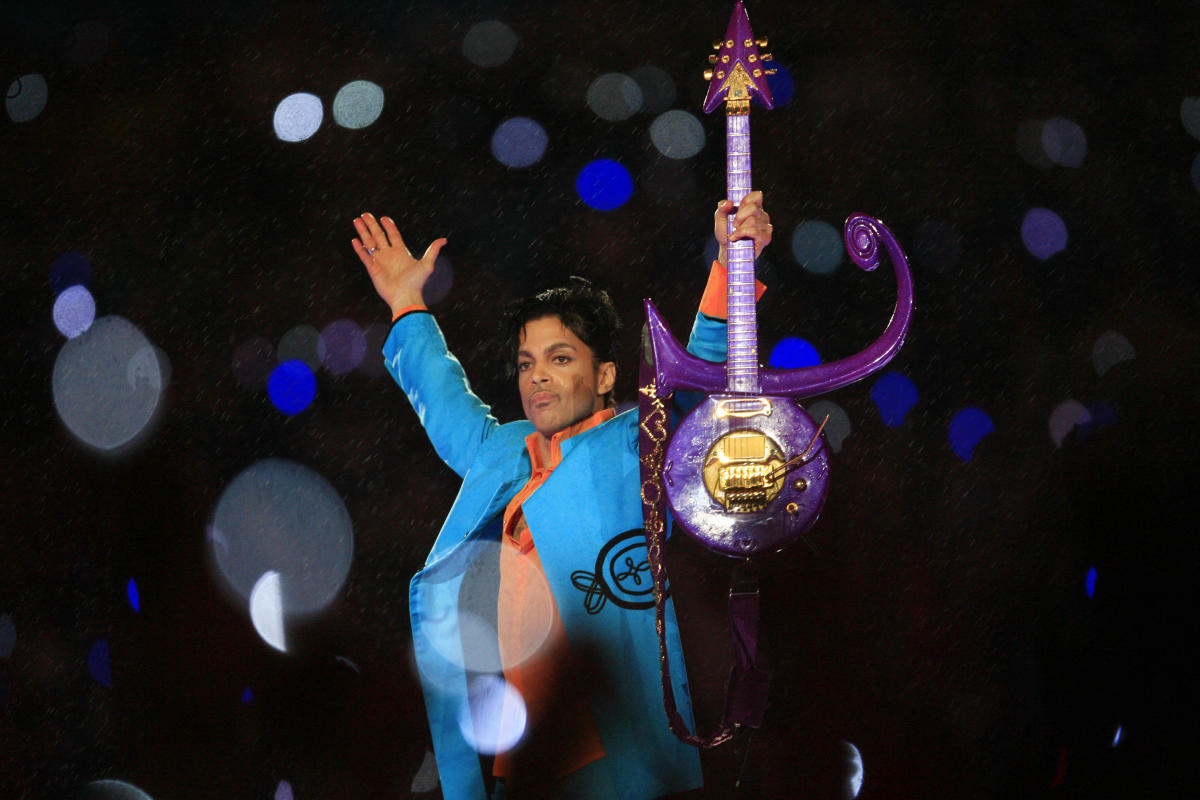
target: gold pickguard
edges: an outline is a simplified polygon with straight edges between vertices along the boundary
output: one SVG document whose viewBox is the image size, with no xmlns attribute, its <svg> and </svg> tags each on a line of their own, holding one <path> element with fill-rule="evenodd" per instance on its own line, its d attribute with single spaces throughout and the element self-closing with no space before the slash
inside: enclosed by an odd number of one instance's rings
<svg viewBox="0 0 1200 800">
<path fill-rule="evenodd" d="M 787 460 L 778 444 L 765 434 L 752 429 L 730 431 L 715 442 L 706 454 L 703 471 L 703 482 L 710 495 L 728 511 L 747 513 L 760 511 L 779 494 L 785 483 L 785 470 L 779 469 Z"/>
</svg>

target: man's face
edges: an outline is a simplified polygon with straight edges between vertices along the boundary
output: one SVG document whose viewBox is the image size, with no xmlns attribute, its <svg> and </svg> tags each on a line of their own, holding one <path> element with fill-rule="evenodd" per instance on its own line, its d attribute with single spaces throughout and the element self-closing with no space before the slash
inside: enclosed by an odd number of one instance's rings
<svg viewBox="0 0 1200 800">
<path fill-rule="evenodd" d="M 597 363 L 590 348 L 554 315 L 527 322 L 520 335 L 517 369 L 520 393 L 525 414 L 540 434 L 547 438 L 605 408 L 603 396 L 612 390 L 615 380 L 615 364 L 608 362 Z"/>
</svg>

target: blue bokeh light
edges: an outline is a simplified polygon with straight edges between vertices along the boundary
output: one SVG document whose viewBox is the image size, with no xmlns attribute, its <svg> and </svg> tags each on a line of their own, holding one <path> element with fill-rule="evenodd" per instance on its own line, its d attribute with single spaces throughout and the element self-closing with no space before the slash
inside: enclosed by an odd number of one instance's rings
<svg viewBox="0 0 1200 800">
<path fill-rule="evenodd" d="M 899 372 L 890 371 L 885 373 L 876 381 L 871 390 L 870 396 L 880 412 L 884 424 L 890 427 L 898 427 L 903 424 L 905 416 L 918 402 L 919 394 L 915 384 L 906 376 Z"/>
<path fill-rule="evenodd" d="M 533 165 L 543 157 L 548 143 L 548 135 L 544 128 L 534 120 L 526 117 L 516 117 L 505 120 L 498 126 L 491 139 L 491 152 L 497 160 L 511 168 L 523 168 Z"/>
<path fill-rule="evenodd" d="M 268 379 L 268 394 L 273 404 L 282 412 L 289 415 L 295 415 L 307 409 L 314 400 L 316 392 L 316 377 L 311 368 L 301 360 L 289 359 L 277 365 Z"/>
<path fill-rule="evenodd" d="M 994 425 L 990 417 L 983 411 L 976 407 L 967 407 L 956 413 L 949 424 L 949 442 L 956 455 L 963 461 L 971 461 L 975 447 L 983 437 L 994 431 Z"/>
<path fill-rule="evenodd" d="M 140 613 L 140 599 L 137 586 L 134 578 L 130 578 L 127 587 L 127 597 L 131 607 L 136 613 Z"/>
<path fill-rule="evenodd" d="M 111 670 L 109 645 L 106 640 L 101 639 L 95 642 L 90 649 L 87 659 L 88 670 L 95 681 L 111 689 L 113 685 Z"/>
<path fill-rule="evenodd" d="M 775 108 L 785 105 L 793 99 L 795 92 L 795 81 L 790 72 L 780 63 L 773 61 L 767 63 L 766 68 L 775 68 L 776 74 L 766 74 L 767 81 Z"/>
<path fill-rule="evenodd" d="M 51 265 L 50 276 L 50 285 L 52 293 L 56 296 L 69 287 L 75 285 L 89 286 L 91 278 L 91 267 L 90 262 L 85 254 L 78 250 L 70 250 L 57 257 Z"/>
<path fill-rule="evenodd" d="M 1089 568 L 1085 580 L 1085 589 L 1088 597 L 1093 598 L 1095 594 L 1097 576 L 1097 572 L 1094 566 Z"/>
<path fill-rule="evenodd" d="M 95 300 L 85 286 L 73 284 L 58 294 L 51 312 L 56 327 L 62 335 L 70 339 L 80 336 L 90 328 L 95 320 L 96 310 Z"/>
<path fill-rule="evenodd" d="M 806 367 L 818 365 L 822 362 L 816 349 L 810 342 L 798 337 L 784 337 L 773 347 L 769 359 L 769 366 L 778 369 L 785 369 Z"/>
<path fill-rule="evenodd" d="M 617 161 L 609 159 L 598 159 L 587 164 L 580 172 L 576 181 L 576 192 L 585 204 L 597 210 L 606 211 L 615 209 L 625 204 L 631 198 L 634 188 L 632 177 L 626 168 Z"/>
<path fill-rule="evenodd" d="M 249 686 L 246 686 L 242 694 L 240 699 L 243 704 L 248 704 L 253 701 L 254 696 L 253 692 Z"/>
<path fill-rule="evenodd" d="M 792 252 L 795 259 L 807 271 L 822 275 L 832 273 L 842 261 L 845 249 L 841 234 L 832 224 L 819 220 L 808 219 L 800 222 L 793 231 L 792 242 Z"/>
<path fill-rule="evenodd" d="M 42 113 L 48 101 L 48 88 L 45 78 L 40 74 L 25 74 L 16 79 L 8 86 L 6 94 L 6 110 L 13 122 L 19 123 L 31 121 Z"/>
<path fill-rule="evenodd" d="M 1044 261 L 1065 249 L 1068 241 L 1068 230 L 1060 216 L 1046 208 L 1034 207 L 1026 214 L 1021 225 L 1021 236 L 1026 248 L 1034 257 Z"/>
</svg>

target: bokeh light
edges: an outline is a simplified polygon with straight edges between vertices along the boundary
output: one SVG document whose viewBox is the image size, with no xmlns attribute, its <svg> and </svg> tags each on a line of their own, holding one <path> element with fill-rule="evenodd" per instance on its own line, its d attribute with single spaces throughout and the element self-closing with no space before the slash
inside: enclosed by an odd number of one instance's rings
<svg viewBox="0 0 1200 800">
<path fill-rule="evenodd" d="M 15 624 L 13 620 L 9 614 L 0 615 L 0 658 L 6 658 L 10 657 L 16 645 L 17 637 L 17 632 Z"/>
<path fill-rule="evenodd" d="M 87 657 L 87 665 L 89 673 L 96 682 L 111 689 L 113 684 L 110 661 L 110 651 L 108 642 L 102 638 L 92 644 Z"/>
<path fill-rule="evenodd" d="M 1043 125 L 1041 132 L 1041 145 L 1048 159 L 1055 164 L 1065 167 L 1076 168 L 1082 165 L 1087 153 L 1087 140 L 1084 131 L 1076 122 L 1060 117 L 1048 119 Z"/>
<path fill-rule="evenodd" d="M 237 382 L 245 389 L 256 392 L 265 390 L 270 375 L 276 364 L 275 349 L 269 340 L 263 337 L 254 337 L 239 344 L 234 351 L 232 361 L 232 371 Z"/>
<path fill-rule="evenodd" d="M 373 82 L 362 80 L 355 80 L 341 87 L 335 96 L 332 106 L 333 119 L 338 125 L 350 129 L 361 129 L 370 125 L 378 119 L 384 106 L 384 90 Z"/>
<path fill-rule="evenodd" d="M 52 391 L 57 412 L 65 425 L 77 438 L 89 445 L 104 450 L 113 450 L 132 441 L 147 428 L 159 407 L 166 380 L 166 366 L 161 354 L 135 325 L 120 316 L 107 316 L 96 320 L 85 333 L 65 342 L 56 359 L 52 377 Z"/>
<path fill-rule="evenodd" d="M 668 72 L 658 67 L 650 65 L 644 65 L 633 69 L 627 74 L 637 83 L 642 95 L 641 112 L 659 115 L 671 107 L 677 96 L 677 90 L 674 80 Z"/>
<path fill-rule="evenodd" d="M 388 374 L 381 352 L 391 325 L 381 322 L 375 322 L 368 325 L 364 330 L 364 336 L 366 344 L 366 353 L 362 362 L 359 367 L 359 371 L 371 377 L 382 377 Z"/>
<path fill-rule="evenodd" d="M 580 172 L 576 180 L 576 192 L 583 202 L 592 208 L 603 211 L 612 210 L 621 206 L 631 198 L 634 188 L 632 177 L 626 168 L 617 161 L 609 159 L 598 159 L 587 164 Z"/>
<path fill-rule="evenodd" d="M 1097 578 L 1097 572 L 1094 566 L 1089 568 L 1085 578 L 1085 592 L 1089 598 L 1094 598 Z"/>
<path fill-rule="evenodd" d="M 864 769 L 860 751 L 853 743 L 844 742 L 847 760 L 846 779 L 846 794 L 852 800 L 859 795 L 864 780 Z"/>
<path fill-rule="evenodd" d="M 607 73 L 599 76 L 591 82 L 586 93 L 586 103 L 598 117 L 610 121 L 620 121 L 628 119 L 641 109 L 643 101 L 642 92 L 637 82 L 631 76 L 621 73 Z"/>
<path fill-rule="evenodd" d="M 1115 748 L 1120 744 L 1123 737 L 1123 726 L 1118 725 L 1115 730 L 1112 737 L 1111 746 Z"/>
<path fill-rule="evenodd" d="M 431 792 L 437 788 L 440 782 L 440 778 L 437 768 L 436 758 L 431 750 L 426 750 L 421 764 L 410 785 L 411 792 L 417 794 Z"/>
<path fill-rule="evenodd" d="M 1042 137 L 1045 124 L 1043 120 L 1025 120 L 1018 125 L 1015 136 L 1015 143 L 1018 154 L 1030 165 L 1040 169 L 1048 169 L 1053 165 L 1044 148 Z"/>
<path fill-rule="evenodd" d="M 967 407 L 956 413 L 949 424 L 949 442 L 956 455 L 966 463 L 972 459 L 975 447 L 985 436 L 994 431 L 994 425 L 990 417 L 983 411 L 976 407 Z"/>
<path fill-rule="evenodd" d="M 269 376 L 267 386 L 268 396 L 277 409 L 288 415 L 295 415 L 307 409 L 315 398 L 317 383 L 313 370 L 303 361 L 292 359 L 278 364 Z"/>
<path fill-rule="evenodd" d="M 148 794 L 133 784 L 118 780 L 106 779 L 89 782 L 79 794 L 79 800 L 153 800 Z"/>
<path fill-rule="evenodd" d="M 810 342 L 798 337 L 784 337 L 772 348 L 769 360 L 769 366 L 778 369 L 787 369 L 814 366 L 822 362 L 816 349 Z"/>
<path fill-rule="evenodd" d="M 841 234 L 829 223 L 818 220 L 804 220 L 797 225 L 792 236 L 792 252 L 795 259 L 804 269 L 817 274 L 831 274 L 841 262 L 845 252 Z"/>
<path fill-rule="evenodd" d="M 64 56 L 67 61 L 77 66 L 81 66 L 97 62 L 102 58 L 107 49 L 109 41 L 109 26 L 101 20 L 85 20 L 75 24 L 70 31 L 64 44 Z"/>
<path fill-rule="evenodd" d="M 1026 248 L 1032 255 L 1040 260 L 1046 260 L 1065 249 L 1068 241 L 1068 232 L 1065 223 L 1054 211 L 1036 206 L 1026 213 L 1021 225 L 1021 236 Z"/>
<path fill-rule="evenodd" d="M 85 254 L 78 250 L 70 250 L 57 257 L 52 264 L 50 272 L 50 285 L 52 293 L 56 296 L 69 287 L 76 285 L 89 285 L 91 278 L 91 265 Z"/>
<path fill-rule="evenodd" d="M 273 119 L 274 132 L 279 139 L 286 142 L 298 142 L 306 140 L 315 134 L 323 121 L 324 111 L 322 101 L 314 94 L 301 92 L 286 96 L 276 107 Z"/>
<path fill-rule="evenodd" d="M 949 224 L 936 220 L 926 220 L 919 225 L 914 234 L 913 241 L 913 265 L 942 274 L 948 273 L 957 263 L 963 251 L 958 233 Z"/>
<path fill-rule="evenodd" d="M 240 701 L 244 704 L 248 704 L 253 701 L 254 697 L 254 693 L 248 685 L 244 690 L 240 697 Z"/>
<path fill-rule="evenodd" d="M 706 139 L 705 131 L 699 119 L 694 115 L 686 111 L 675 109 L 659 115 L 653 122 L 650 129 L 651 140 L 658 151 L 668 158 L 677 159 L 685 159 L 694 156 L 703 149 Z"/>
<path fill-rule="evenodd" d="M 302 361 L 314 371 L 320 368 L 321 360 L 318 350 L 320 338 L 320 333 L 314 326 L 307 324 L 300 324 L 289 329 L 280 339 L 276 354 L 277 361 L 298 360 Z"/>
<path fill-rule="evenodd" d="M 133 578 L 129 579 L 126 589 L 126 595 L 131 607 L 136 613 L 140 613 L 140 598 L 136 582 Z"/>
<path fill-rule="evenodd" d="M 95 321 L 96 307 L 94 299 L 86 287 L 81 285 L 73 285 L 62 291 L 56 299 L 51 313 L 56 327 L 66 338 L 75 338 L 86 332 Z"/>
<path fill-rule="evenodd" d="M 422 299 L 427 306 L 433 306 L 445 299 L 453 288 L 454 276 L 452 263 L 445 255 L 439 254 L 435 261 L 434 268 L 422 289 Z"/>
<path fill-rule="evenodd" d="M 919 395 L 916 385 L 905 375 L 895 371 L 884 372 L 875 382 L 869 395 L 878 409 L 885 425 L 889 427 L 898 427 L 902 425 L 907 414 L 918 403 Z"/>
<path fill-rule="evenodd" d="M 1093 418 L 1087 408 L 1077 401 L 1069 399 L 1059 404 L 1052 412 L 1048 424 L 1049 434 L 1056 447 L 1060 447 L 1066 436 L 1078 426 L 1091 423 Z"/>
<path fill-rule="evenodd" d="M 349 373 L 359 366 L 366 354 L 367 343 L 363 331 L 353 320 L 341 319 L 332 322 L 325 326 L 320 333 L 317 348 L 317 353 L 321 363 L 326 369 L 335 374 L 341 375 Z"/>
<path fill-rule="evenodd" d="M 775 108 L 779 108 L 792 100 L 795 93 L 795 82 L 793 76 L 783 65 L 776 61 L 771 61 L 768 67 L 776 70 L 775 74 L 766 74 L 767 81 Z"/>
<path fill-rule="evenodd" d="M 284 619 L 281 580 L 280 574 L 272 570 L 263 574 L 255 584 L 249 597 L 249 610 L 252 623 L 257 633 L 268 645 L 282 652 L 287 652 Z"/>
<path fill-rule="evenodd" d="M 1131 342 L 1120 332 L 1110 329 L 1099 336 L 1093 346 L 1092 359 L 1097 375 L 1102 376 L 1118 363 L 1136 358 L 1136 352 Z"/>
<path fill-rule="evenodd" d="M 524 701 L 519 692 L 499 675 L 480 675 L 470 682 L 466 701 L 460 708 L 458 719 L 460 730 L 464 738 L 477 752 L 487 755 L 493 755 L 509 750 L 521 741 L 525 731 L 527 715 Z"/>
<path fill-rule="evenodd" d="M 353 554 L 353 532 L 351 519 L 337 491 L 320 474 L 297 462 L 271 457 L 254 463 L 236 476 L 224 490 L 215 509 L 208 533 L 214 567 L 243 603 L 248 601 L 263 574 L 273 571 L 279 574 L 281 608 L 285 614 L 309 614 L 325 608 L 336 596 L 348 574 Z"/>
<path fill-rule="evenodd" d="M 828 400 L 819 400 L 808 407 L 807 411 L 811 418 L 819 424 L 828 416 L 823 433 L 824 437 L 833 451 L 836 453 L 841 451 L 844 441 L 852 432 L 852 427 L 848 415 L 840 405 Z"/>
<path fill-rule="evenodd" d="M 42 113 L 48 101 L 48 87 L 44 77 L 40 74 L 27 74 L 16 79 L 8 86 L 6 96 L 6 110 L 11 120 L 17 123 L 27 122 L 34 119 Z"/>
<path fill-rule="evenodd" d="M 1190 96 L 1184 98 L 1181 103 L 1180 110 L 1181 121 L 1185 129 L 1193 138 L 1200 139 L 1200 97 Z"/>
<path fill-rule="evenodd" d="M 544 128 L 537 122 L 527 117 L 516 117 L 505 120 L 498 126 L 491 139 L 491 152 L 497 160 L 511 168 L 524 168 L 538 162 L 544 155 L 548 142 L 548 136 Z"/>
<path fill-rule="evenodd" d="M 285 780 L 281 780 L 277 785 L 274 796 L 274 800 L 294 800 L 293 790 L 289 782 Z"/>
<path fill-rule="evenodd" d="M 504 23 L 496 20 L 489 20 L 477 23 L 469 29 L 463 41 L 462 52 L 466 59 L 477 66 L 488 68 L 500 66 L 508 61 L 514 53 L 519 39 L 513 29 Z"/>
</svg>

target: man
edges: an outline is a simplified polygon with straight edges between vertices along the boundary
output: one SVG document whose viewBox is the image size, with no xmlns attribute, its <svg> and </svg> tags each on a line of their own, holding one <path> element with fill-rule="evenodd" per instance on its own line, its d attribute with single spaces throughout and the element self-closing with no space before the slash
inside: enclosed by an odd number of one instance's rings
<svg viewBox="0 0 1200 800">
<path fill-rule="evenodd" d="M 697 751 L 678 741 L 666 726 L 660 682 L 658 644 L 642 528 L 636 410 L 616 415 L 612 395 L 617 373 L 617 317 L 608 296 L 582 281 L 517 302 L 506 316 L 525 421 L 500 424 L 470 388 L 460 364 L 451 354 L 420 293 L 446 240 L 435 240 L 419 260 L 410 255 L 393 220 L 365 214 L 356 219 L 353 246 L 395 320 L 383 348 L 386 366 L 408 397 L 440 457 L 464 480 L 425 565 L 410 584 L 410 609 L 415 651 L 444 793 L 450 800 L 502 795 L 644 800 L 697 787 L 702 783 Z M 732 239 L 754 239 L 756 256 L 772 238 L 760 191 L 750 193 L 738 208 L 722 200 L 713 217 L 719 251 L 687 349 L 710 361 L 724 361 L 727 219 L 734 215 Z M 678 710 L 690 724 L 691 710 L 673 606 L 667 605 L 667 638 Z"/>
</svg>

